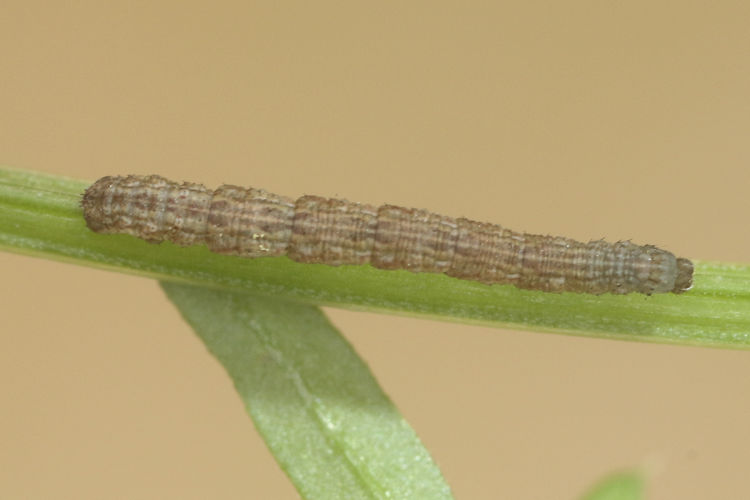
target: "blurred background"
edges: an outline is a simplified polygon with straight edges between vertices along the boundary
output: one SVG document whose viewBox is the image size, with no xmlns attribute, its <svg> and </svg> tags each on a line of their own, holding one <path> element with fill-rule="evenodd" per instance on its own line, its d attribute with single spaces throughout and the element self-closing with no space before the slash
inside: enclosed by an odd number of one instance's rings
<svg viewBox="0 0 750 500">
<path fill-rule="evenodd" d="M 150 173 L 217 186 L 223 182 L 261 187 L 286 195 L 319 194 L 378 204 L 387 202 L 500 223 L 514 229 L 592 239 L 626 239 L 659 245 L 694 259 L 750 262 L 750 242 L 746 228 L 750 155 L 750 6 L 745 2 L 296 2 L 28 2 L 5 0 L 0 21 L 0 164 L 93 180 L 105 174 Z M 436 459 L 458 499 L 573 499 L 601 476 L 623 467 L 642 466 L 650 472 L 650 499 L 740 498 L 750 496 L 750 353 L 653 345 L 503 330 L 328 309 Z M 0 332 L 0 498 L 224 498 L 298 498 L 296 492 L 266 450 L 225 374 L 151 280 L 0 252 L 2 325 Z"/>
</svg>

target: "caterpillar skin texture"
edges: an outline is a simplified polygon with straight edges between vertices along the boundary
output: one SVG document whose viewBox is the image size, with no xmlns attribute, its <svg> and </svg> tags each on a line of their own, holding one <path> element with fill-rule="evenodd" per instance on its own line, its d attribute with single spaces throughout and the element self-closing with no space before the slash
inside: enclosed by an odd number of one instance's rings
<svg viewBox="0 0 750 500">
<path fill-rule="evenodd" d="M 626 241 L 608 243 L 603 241 L 579 242 L 572 239 L 515 232 L 494 224 L 444 216 L 422 210 L 388 205 L 376 206 L 314 196 L 303 196 L 295 200 L 259 189 L 224 185 L 215 190 L 193 183 L 177 183 L 158 176 L 103 177 L 87 189 L 81 202 L 88 228 L 98 233 L 125 233 L 153 242 L 169 241 L 182 246 L 205 244 L 213 252 L 250 258 L 285 255 L 298 262 L 327 264 L 332 266 L 370 264 L 379 269 L 403 269 L 415 272 L 443 273 L 456 278 L 491 284 L 512 284 L 520 288 L 552 292 L 605 293 L 624 294 L 635 292 L 646 294 L 687 291 L 692 285 L 693 266 L 690 261 L 651 245 L 640 246 Z"/>
</svg>

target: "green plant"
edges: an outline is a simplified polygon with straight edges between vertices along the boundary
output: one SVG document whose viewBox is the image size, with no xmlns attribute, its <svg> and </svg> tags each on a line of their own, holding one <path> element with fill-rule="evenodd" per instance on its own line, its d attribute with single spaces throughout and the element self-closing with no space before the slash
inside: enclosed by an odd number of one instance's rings
<svg viewBox="0 0 750 500">
<path fill-rule="evenodd" d="M 8 251 L 123 271 L 160 280 L 167 295 L 230 374 L 259 431 L 304 498 L 450 498 L 450 491 L 422 444 L 377 385 L 365 365 L 316 307 L 321 304 L 500 326 L 607 338 L 744 349 L 750 347 L 750 266 L 696 262 L 695 289 L 681 296 L 595 296 L 518 290 L 509 286 L 488 286 L 438 275 L 376 270 L 368 266 L 334 267 L 300 264 L 285 258 L 241 259 L 213 254 L 201 247 L 181 248 L 168 244 L 154 246 L 128 236 L 95 235 L 85 227 L 78 202 L 87 182 L 36 173 L 0 168 L 0 246 Z M 586 498 L 640 498 L 642 483 L 638 474 L 626 474 L 591 492 Z"/>
</svg>

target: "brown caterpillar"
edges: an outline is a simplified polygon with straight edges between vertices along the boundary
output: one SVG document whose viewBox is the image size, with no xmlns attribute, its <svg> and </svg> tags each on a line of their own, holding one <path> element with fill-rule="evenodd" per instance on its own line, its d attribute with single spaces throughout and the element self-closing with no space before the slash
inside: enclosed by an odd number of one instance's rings
<svg viewBox="0 0 750 500">
<path fill-rule="evenodd" d="M 595 241 L 584 243 L 565 238 L 515 232 L 494 224 L 444 216 L 426 211 L 389 205 L 375 206 L 313 196 L 303 196 L 295 200 L 258 189 L 224 185 L 215 190 L 193 183 L 176 183 L 156 175 L 104 177 L 87 189 L 82 200 L 84 216 L 89 229 L 102 233 L 125 233 L 153 242 L 169 241 L 182 246 L 204 244 L 213 252 L 252 258 L 285 255 L 298 262 L 318 263 L 336 266 L 370 264 L 379 269 L 404 269 L 415 272 L 443 273 L 457 278 L 491 284 L 512 284 L 521 288 L 552 292 L 605 293 L 682 293 L 692 286 L 693 265 L 690 261 L 650 245 L 641 246 L 625 241 L 614 243 Z"/>
</svg>

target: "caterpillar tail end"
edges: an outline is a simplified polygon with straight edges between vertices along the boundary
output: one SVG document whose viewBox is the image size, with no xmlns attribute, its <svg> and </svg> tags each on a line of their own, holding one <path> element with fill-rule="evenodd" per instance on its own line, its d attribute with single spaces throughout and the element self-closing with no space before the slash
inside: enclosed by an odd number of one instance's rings
<svg viewBox="0 0 750 500">
<path fill-rule="evenodd" d="M 106 218 L 102 210 L 101 202 L 107 190 L 115 180 L 115 177 L 107 176 L 98 180 L 86 190 L 81 200 L 81 206 L 83 210 L 84 218 L 89 229 L 95 232 L 106 232 L 106 226 L 102 221 Z"/>
<path fill-rule="evenodd" d="M 678 294 L 682 293 L 690 289 L 693 284 L 693 274 L 694 268 L 693 264 L 690 260 L 683 258 L 677 258 L 677 274 L 674 287 L 672 291 L 673 293 Z"/>
</svg>

